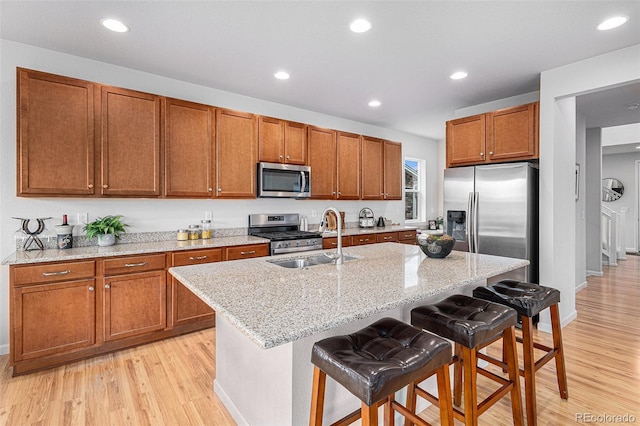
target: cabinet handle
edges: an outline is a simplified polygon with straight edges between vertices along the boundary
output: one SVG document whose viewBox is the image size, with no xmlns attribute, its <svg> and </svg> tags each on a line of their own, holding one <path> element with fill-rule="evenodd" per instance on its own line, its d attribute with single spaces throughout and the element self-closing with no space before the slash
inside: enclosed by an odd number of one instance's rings
<svg viewBox="0 0 640 426">
<path fill-rule="evenodd" d="M 286 157 L 287 160 L 291 158 L 290 157 L 288 154 Z"/>
<path fill-rule="evenodd" d="M 218 188 L 217 191 L 220 192 L 222 191 L 222 188 Z"/>
<path fill-rule="evenodd" d="M 90 188 L 90 189 L 94 187 L 94 185 L 92 184 L 88 184 L 88 188 Z"/>
<path fill-rule="evenodd" d="M 104 189 L 107 189 L 108 187 L 107 183 L 106 185 L 105 183 L 103 186 Z"/>
<path fill-rule="evenodd" d="M 386 236 L 382 238 L 385 240 L 393 239 L 394 238 L 390 236 Z"/>
<path fill-rule="evenodd" d="M 480 152 L 480 156 L 484 156 L 484 152 Z"/>
<path fill-rule="evenodd" d="M 64 270 L 66 271 L 50 272 L 43 272 L 42 275 L 44 276 L 48 276 L 65 275 L 71 273 L 71 270 Z"/>
<path fill-rule="evenodd" d="M 107 284 L 103 287 L 106 289 L 110 289 L 110 284 Z"/>
<path fill-rule="evenodd" d="M 213 190 L 213 188 L 208 188 L 208 192 L 212 192 Z"/>
<path fill-rule="evenodd" d="M 489 154 L 492 155 L 495 153 L 492 151 L 490 151 Z"/>
<path fill-rule="evenodd" d="M 252 251 L 241 251 L 240 254 L 243 255 L 255 254 L 257 252 L 254 250 L 250 250 Z"/>
<path fill-rule="evenodd" d="M 125 267 L 134 267 L 143 266 L 147 265 L 147 262 L 145 261 L 138 263 L 127 263 L 126 262 Z"/>
<path fill-rule="evenodd" d="M 281 155 L 279 155 L 279 158 L 281 159 L 284 157 Z M 287 158 L 288 158 L 288 157 L 287 156 Z"/>
<path fill-rule="evenodd" d="M 361 239 L 358 241 L 363 242 L 368 242 L 369 241 L 368 237 L 367 239 Z"/>
<path fill-rule="evenodd" d="M 95 291 L 94 290 L 94 287 L 93 286 L 89 286 L 88 290 L 91 292 Z"/>
<path fill-rule="evenodd" d="M 336 192 L 334 191 L 333 190 L 332 195 L 336 195 Z"/>
<path fill-rule="evenodd" d="M 202 256 L 193 256 L 188 259 L 195 261 L 196 260 L 202 260 L 207 258 L 209 256 L 204 255 Z"/>
</svg>

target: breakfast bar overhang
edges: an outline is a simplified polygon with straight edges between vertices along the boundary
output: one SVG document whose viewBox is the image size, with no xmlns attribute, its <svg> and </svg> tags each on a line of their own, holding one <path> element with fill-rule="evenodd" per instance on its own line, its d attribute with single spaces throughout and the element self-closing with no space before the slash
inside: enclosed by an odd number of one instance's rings
<svg viewBox="0 0 640 426">
<path fill-rule="evenodd" d="M 307 423 L 310 403 L 312 368 L 310 361 L 311 348 L 315 342 L 326 337 L 354 332 L 383 317 L 390 316 L 408 322 L 410 310 L 416 306 L 436 301 L 454 293 L 470 293 L 475 286 L 485 284 L 488 279 L 529 265 L 525 260 L 454 251 L 444 259 L 427 258 L 417 246 L 392 243 L 346 248 L 344 254 L 354 258 L 341 265 L 324 264 L 303 268 L 285 268 L 270 262 L 274 257 L 170 268 L 169 272 L 216 311 L 216 376 L 214 387 L 216 393 L 238 424 L 261 425 L 299 425 Z M 329 379 L 325 402 L 325 419 L 335 421 L 359 406 L 359 400 Z"/>
</svg>

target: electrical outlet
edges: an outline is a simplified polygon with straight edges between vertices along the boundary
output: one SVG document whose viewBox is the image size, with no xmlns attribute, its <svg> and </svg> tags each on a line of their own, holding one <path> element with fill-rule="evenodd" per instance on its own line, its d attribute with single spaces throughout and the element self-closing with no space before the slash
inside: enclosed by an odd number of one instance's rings
<svg viewBox="0 0 640 426">
<path fill-rule="evenodd" d="M 83 224 L 87 224 L 88 222 L 88 213 L 77 213 L 77 223 L 78 225 Z"/>
<path fill-rule="evenodd" d="M 212 220 L 213 218 L 213 212 L 211 211 L 205 211 L 205 214 L 204 219 L 207 220 Z"/>
</svg>

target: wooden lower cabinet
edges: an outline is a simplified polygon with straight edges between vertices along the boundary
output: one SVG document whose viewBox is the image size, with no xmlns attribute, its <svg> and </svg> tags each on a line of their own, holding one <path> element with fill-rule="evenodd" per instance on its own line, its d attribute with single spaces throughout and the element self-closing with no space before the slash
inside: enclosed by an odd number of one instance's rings
<svg viewBox="0 0 640 426">
<path fill-rule="evenodd" d="M 330 237 L 326 238 L 323 238 L 323 249 L 328 249 L 337 248 L 337 241 L 338 241 L 337 237 Z M 351 246 L 351 237 L 349 236 L 342 236 L 342 247 L 346 247 Z"/>
<path fill-rule="evenodd" d="M 225 260 L 236 260 L 248 258 L 260 257 L 269 255 L 269 244 L 258 244 L 239 246 L 227 247 L 225 250 Z"/>
<path fill-rule="evenodd" d="M 417 235 L 416 230 L 409 230 L 405 231 L 398 231 L 398 242 L 405 244 L 413 245 L 417 245 Z"/>
<path fill-rule="evenodd" d="M 380 233 L 376 234 L 376 241 L 377 243 L 390 242 L 397 242 L 398 240 L 398 233 L 396 232 L 387 232 L 383 233 Z"/>
<path fill-rule="evenodd" d="M 366 234 L 364 235 L 355 235 L 351 237 L 351 245 L 354 246 L 370 244 L 374 244 L 378 242 L 375 234 Z"/>
<path fill-rule="evenodd" d="M 17 287 L 13 291 L 11 303 L 12 307 L 12 361 L 19 361 L 63 353 L 90 346 L 95 343 L 96 295 L 94 278 L 85 280 L 67 281 L 57 283 Z"/>
<path fill-rule="evenodd" d="M 103 315 L 104 331 L 104 340 L 106 341 L 134 336 L 164 329 L 166 325 L 166 277 L 164 269 L 157 271 L 109 277 L 104 279 Z"/>
</svg>

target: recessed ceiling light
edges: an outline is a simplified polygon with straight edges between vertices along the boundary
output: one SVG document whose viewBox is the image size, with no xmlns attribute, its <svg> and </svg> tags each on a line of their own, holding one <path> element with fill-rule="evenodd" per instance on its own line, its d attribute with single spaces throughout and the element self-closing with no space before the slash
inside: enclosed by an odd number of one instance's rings
<svg viewBox="0 0 640 426">
<path fill-rule="evenodd" d="M 372 100 L 367 104 L 371 107 L 379 107 L 381 104 L 381 102 L 377 100 Z"/>
<path fill-rule="evenodd" d="M 640 146 L 636 146 L 635 149 L 640 149 Z"/>
<path fill-rule="evenodd" d="M 286 80 L 290 78 L 290 76 L 287 72 L 283 71 L 279 71 L 274 74 L 274 77 L 280 80 Z"/>
<path fill-rule="evenodd" d="M 620 26 L 627 22 L 628 18 L 623 16 L 616 16 L 618 17 L 613 17 L 606 20 L 597 26 L 597 29 L 600 30 L 604 31 L 605 30 L 609 30 Z"/>
<path fill-rule="evenodd" d="M 114 19 L 110 19 L 106 18 L 101 20 L 101 24 L 108 29 L 115 32 L 121 32 L 119 33 L 127 32 L 129 31 L 129 27 L 128 27 L 120 21 Z"/>
<path fill-rule="evenodd" d="M 358 33 L 362 33 L 366 32 L 371 29 L 372 25 L 370 22 L 365 19 L 355 19 L 350 25 L 350 30 L 353 32 Z"/>
<path fill-rule="evenodd" d="M 640 107 L 640 103 L 630 103 L 632 104 L 628 104 L 624 107 L 628 110 L 634 110 L 639 108 Z"/>
<path fill-rule="evenodd" d="M 450 76 L 451 79 L 456 80 L 463 79 L 467 77 L 469 75 L 465 72 L 463 71 L 459 71 L 457 72 L 456 72 L 451 75 Z"/>
</svg>

